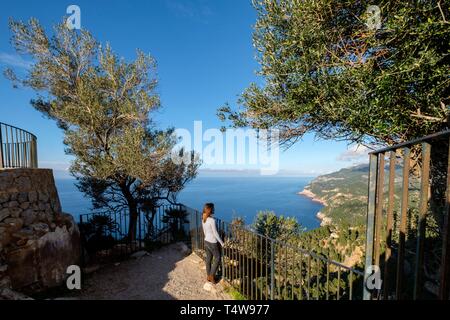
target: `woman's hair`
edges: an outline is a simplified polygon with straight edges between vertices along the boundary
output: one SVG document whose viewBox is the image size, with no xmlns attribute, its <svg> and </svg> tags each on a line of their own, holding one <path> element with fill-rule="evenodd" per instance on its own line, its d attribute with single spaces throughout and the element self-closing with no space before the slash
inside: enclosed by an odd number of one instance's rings
<svg viewBox="0 0 450 320">
<path fill-rule="evenodd" d="M 207 218 L 214 214 L 214 204 L 212 203 L 206 203 L 203 208 L 202 219 L 204 224 L 206 222 Z"/>
</svg>

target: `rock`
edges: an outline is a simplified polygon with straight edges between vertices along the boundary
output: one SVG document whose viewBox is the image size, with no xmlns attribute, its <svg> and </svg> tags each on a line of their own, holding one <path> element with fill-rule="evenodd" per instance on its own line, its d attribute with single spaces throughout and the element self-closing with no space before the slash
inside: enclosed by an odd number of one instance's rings
<svg viewBox="0 0 450 320">
<path fill-rule="evenodd" d="M 19 247 L 25 246 L 28 242 L 28 240 L 26 239 L 18 239 L 20 240 L 16 241 L 16 245 Z"/>
<path fill-rule="evenodd" d="M 188 255 L 192 252 L 191 251 L 188 246 L 184 243 L 183 242 L 180 242 L 176 243 L 176 245 L 177 250 L 179 250 L 182 254 L 187 256 Z"/>
<path fill-rule="evenodd" d="M 134 259 L 139 259 L 145 256 L 149 255 L 149 253 L 145 251 L 139 251 L 134 253 L 130 256 L 130 257 Z"/>
<path fill-rule="evenodd" d="M 16 179 L 15 183 L 17 186 L 19 190 L 30 190 L 31 188 L 31 182 L 29 177 L 23 176 Z"/>
<path fill-rule="evenodd" d="M 24 202 L 20 204 L 20 208 L 24 210 L 28 209 L 30 206 L 30 202 Z"/>
<path fill-rule="evenodd" d="M 68 266 L 73 265 L 79 265 L 81 252 L 80 244 L 79 231 L 76 224 L 74 224 L 70 230 L 65 226 L 61 228 L 57 227 L 54 232 L 49 232 L 34 241 L 27 241 L 32 239 L 23 238 L 27 245 L 7 252 L 5 260 L 9 267 L 8 274 L 11 279 L 12 289 L 19 290 L 33 286 L 33 291 L 39 291 L 62 285 L 67 277 L 66 271 Z M 34 230 L 30 232 L 35 236 Z"/>
<path fill-rule="evenodd" d="M 13 181 L 13 177 L 12 177 L 10 172 L 6 171 L 3 171 L 0 176 L 2 184 L 1 182 L 0 185 L 0 191 L 6 191 L 10 189 Z"/>
<path fill-rule="evenodd" d="M 209 282 L 206 282 L 203 287 L 204 290 L 212 293 L 217 293 L 217 290 L 213 284 Z"/>
<path fill-rule="evenodd" d="M 34 223 L 36 219 L 36 215 L 35 211 L 31 209 L 28 209 L 22 212 L 22 218 L 24 222 L 24 226 L 28 226 Z"/>
<path fill-rule="evenodd" d="M 50 231 L 50 229 L 48 225 L 44 223 L 38 223 L 30 225 L 30 227 L 34 232 L 35 230 L 38 234 L 42 235 Z"/>
<path fill-rule="evenodd" d="M 37 201 L 37 192 L 35 191 L 30 191 L 28 194 L 28 198 L 29 202 L 33 203 Z"/>
<path fill-rule="evenodd" d="M 15 232 L 21 229 L 23 225 L 23 220 L 19 218 L 8 218 L 4 220 L 4 223 L 8 225 L 8 227 L 7 227 L 10 232 Z"/>
<path fill-rule="evenodd" d="M 91 266 L 83 268 L 83 273 L 86 274 L 90 274 L 95 272 L 100 269 L 100 266 L 98 265 L 95 265 Z"/>
<path fill-rule="evenodd" d="M 9 232 L 2 232 L 4 233 L 0 233 L 0 248 L 3 248 L 7 246 L 12 240 L 12 238 Z"/>
<path fill-rule="evenodd" d="M 20 217 L 20 213 L 21 214 L 23 210 L 21 208 L 17 207 L 13 208 L 9 208 L 11 217 L 17 218 Z"/>
<path fill-rule="evenodd" d="M 7 202 L 9 199 L 9 195 L 8 193 L 0 192 L 0 204 Z"/>
<path fill-rule="evenodd" d="M 426 281 L 424 285 L 424 288 L 429 292 L 437 297 L 439 293 L 439 286 L 436 284 L 430 281 Z"/>
<path fill-rule="evenodd" d="M 41 190 L 38 194 L 39 198 L 39 201 L 46 202 L 49 200 L 49 196 L 47 192 L 41 192 Z"/>
<path fill-rule="evenodd" d="M 0 288 L 10 288 L 11 286 L 10 278 L 8 277 L 2 277 L 4 278 L 0 278 Z"/>
<path fill-rule="evenodd" d="M 26 192 L 20 192 L 18 195 L 17 200 L 19 203 L 23 203 L 28 201 L 28 193 Z"/>
<path fill-rule="evenodd" d="M 39 201 L 39 210 L 44 211 L 45 211 L 47 207 L 46 208 L 46 203 L 41 201 L 40 203 Z"/>
<path fill-rule="evenodd" d="M 2 288 L 4 289 L 0 289 L 0 300 L 35 300 L 23 294 L 12 290 L 8 288 Z"/>
<path fill-rule="evenodd" d="M 8 217 L 10 216 L 10 210 L 6 208 L 5 208 L 1 210 L 0 211 L 0 221 L 2 221 Z"/>
<path fill-rule="evenodd" d="M 233 279 L 231 283 L 232 286 L 239 287 L 241 286 L 241 280 L 239 279 Z"/>
<path fill-rule="evenodd" d="M 18 239 L 26 239 L 24 240 L 33 239 L 35 235 L 35 234 L 32 230 L 24 229 L 21 230 L 17 232 L 12 233 L 12 237 Z"/>
<path fill-rule="evenodd" d="M 12 193 L 11 192 L 9 199 L 11 201 L 16 201 L 18 197 L 18 193 L 16 192 Z"/>
<path fill-rule="evenodd" d="M 19 203 L 16 201 L 10 201 L 8 205 L 9 208 L 14 208 L 19 207 Z"/>
</svg>

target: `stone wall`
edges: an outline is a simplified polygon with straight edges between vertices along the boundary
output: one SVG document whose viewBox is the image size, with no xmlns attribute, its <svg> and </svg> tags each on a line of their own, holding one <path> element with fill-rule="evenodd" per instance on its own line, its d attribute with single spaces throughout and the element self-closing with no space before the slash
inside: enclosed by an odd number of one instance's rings
<svg viewBox="0 0 450 320">
<path fill-rule="evenodd" d="M 24 290 L 30 292 L 39 291 L 62 284 L 65 278 L 67 266 L 79 263 L 80 251 L 80 240 L 78 228 L 71 215 L 62 213 L 59 199 L 51 169 L 2 169 L 0 173 L 0 287 L 9 286 L 16 290 Z"/>
</svg>

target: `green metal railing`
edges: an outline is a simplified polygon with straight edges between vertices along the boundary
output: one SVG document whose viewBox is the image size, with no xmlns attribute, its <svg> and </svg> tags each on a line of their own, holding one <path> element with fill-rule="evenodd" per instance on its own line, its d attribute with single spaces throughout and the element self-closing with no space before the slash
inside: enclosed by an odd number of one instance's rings
<svg viewBox="0 0 450 320">
<path fill-rule="evenodd" d="M 0 169 L 7 168 L 37 168 L 38 164 L 37 157 L 37 138 L 31 133 L 22 129 L 9 125 L 0 122 Z"/>
</svg>

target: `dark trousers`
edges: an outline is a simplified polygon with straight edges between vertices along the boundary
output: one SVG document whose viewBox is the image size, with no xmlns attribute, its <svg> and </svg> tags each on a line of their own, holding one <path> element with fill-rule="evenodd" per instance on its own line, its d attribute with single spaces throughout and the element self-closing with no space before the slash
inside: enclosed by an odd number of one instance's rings
<svg viewBox="0 0 450 320">
<path fill-rule="evenodd" d="M 211 243 L 207 241 L 205 241 L 206 261 L 206 267 L 207 275 L 211 275 L 215 276 L 220 262 L 221 256 L 219 245 L 218 243 Z"/>
</svg>

